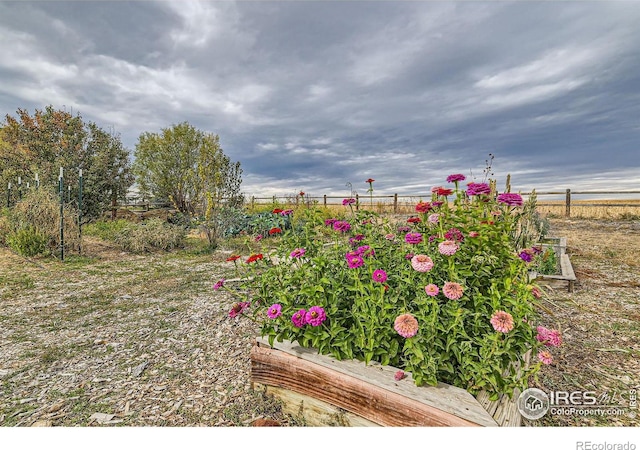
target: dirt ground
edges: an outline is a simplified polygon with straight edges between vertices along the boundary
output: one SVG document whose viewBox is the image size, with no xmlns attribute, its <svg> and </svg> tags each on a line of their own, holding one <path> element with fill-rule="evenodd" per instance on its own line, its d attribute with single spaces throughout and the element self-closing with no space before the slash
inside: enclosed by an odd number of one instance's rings
<svg viewBox="0 0 640 450">
<path fill-rule="evenodd" d="M 305 425 L 300 419 L 282 414 L 278 403 L 251 389 L 249 352 L 258 328 L 248 320 L 230 320 L 226 315 L 235 300 L 211 288 L 220 277 L 233 277 L 232 266 L 225 261 L 231 250 L 220 250 L 209 256 L 186 251 L 137 256 L 123 253 L 109 244 L 87 238 L 84 256 L 69 255 L 64 263 L 49 259 L 25 259 L 0 247 L 0 426 L 248 426 L 269 419 L 285 426 Z M 531 384 L 546 391 L 594 391 L 600 401 L 622 409 L 624 414 L 612 416 L 548 415 L 536 421 L 525 421 L 526 426 L 637 426 L 640 422 L 632 414 L 630 390 L 640 388 L 640 221 L 551 220 L 551 236 L 567 237 L 570 258 L 578 280 L 571 294 L 565 286 L 545 287 L 542 315 L 545 325 L 562 330 L 564 344 L 554 351 L 554 360 Z"/>
</svg>

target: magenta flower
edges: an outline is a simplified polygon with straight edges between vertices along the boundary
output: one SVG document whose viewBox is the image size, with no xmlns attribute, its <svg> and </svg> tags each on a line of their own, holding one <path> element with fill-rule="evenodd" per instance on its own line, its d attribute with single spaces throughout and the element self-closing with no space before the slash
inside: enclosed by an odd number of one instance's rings
<svg viewBox="0 0 640 450">
<path fill-rule="evenodd" d="M 375 255 L 375 250 L 366 244 L 365 246 L 358 247 L 357 251 L 356 249 L 357 254 L 363 257 L 370 257 Z"/>
<path fill-rule="evenodd" d="M 409 243 L 410 244 L 418 244 L 422 242 L 423 241 L 422 234 L 417 232 L 413 233 L 407 233 L 405 236 L 405 242 Z"/>
<path fill-rule="evenodd" d="M 326 319 L 326 314 L 323 308 L 319 306 L 312 306 L 306 314 L 305 319 L 307 324 L 314 326 L 318 326 L 322 324 Z"/>
<path fill-rule="evenodd" d="M 411 230 L 411 228 L 407 226 L 399 226 L 397 229 L 398 232 L 401 233 L 405 233 Z"/>
<path fill-rule="evenodd" d="M 234 304 L 233 303 L 232 308 L 228 314 L 229 318 L 234 318 L 243 313 L 250 306 L 250 302 L 239 302 Z"/>
<path fill-rule="evenodd" d="M 336 221 L 333 225 L 333 229 L 337 231 L 344 232 L 350 231 L 351 227 L 351 226 L 348 222 L 344 221 Z"/>
<path fill-rule="evenodd" d="M 332 219 L 326 219 L 324 222 L 326 227 L 327 226 L 333 226 L 338 220 L 334 218 L 330 218 Z"/>
<path fill-rule="evenodd" d="M 224 286 L 225 279 L 223 278 L 219 280 L 219 281 L 214 284 L 213 288 L 214 290 L 218 290 L 222 287 Z"/>
<path fill-rule="evenodd" d="M 384 270 L 380 269 L 378 269 L 373 271 L 372 278 L 375 281 L 380 283 L 384 283 L 387 279 L 387 274 Z"/>
<path fill-rule="evenodd" d="M 419 272 L 427 272 L 432 269 L 434 265 L 433 260 L 429 256 L 421 254 L 413 256 L 411 260 L 411 264 L 414 269 Z"/>
<path fill-rule="evenodd" d="M 306 323 L 306 317 L 307 311 L 304 309 L 300 309 L 300 310 L 293 314 L 291 320 L 295 327 L 300 328 L 302 328 Z"/>
<path fill-rule="evenodd" d="M 461 242 L 464 240 L 464 236 L 462 232 L 456 228 L 450 228 L 445 234 L 445 239 L 450 240 L 456 241 L 457 242 Z"/>
<path fill-rule="evenodd" d="M 500 203 L 505 204 L 509 206 L 522 206 L 523 202 L 521 195 L 514 193 L 502 193 L 497 196 L 497 201 Z"/>
<path fill-rule="evenodd" d="M 347 199 L 343 199 L 342 203 L 344 206 L 351 205 L 356 203 L 356 200 L 354 198 L 351 198 Z"/>
<path fill-rule="evenodd" d="M 440 253 L 441 254 L 447 256 L 451 256 L 455 254 L 459 248 L 459 247 L 455 241 L 449 240 L 447 240 L 442 242 L 438 245 L 438 249 Z"/>
<path fill-rule="evenodd" d="M 486 183 L 469 183 L 467 186 L 467 190 L 466 192 L 468 196 L 471 196 L 485 194 L 490 194 L 491 190 L 490 186 Z"/>
<path fill-rule="evenodd" d="M 402 336 L 406 338 L 410 338 L 416 335 L 418 331 L 419 325 L 415 317 L 407 313 L 408 314 L 403 314 L 397 317 L 394 322 L 394 329 Z"/>
<path fill-rule="evenodd" d="M 306 252 L 307 251 L 303 248 L 296 248 L 290 253 L 290 257 L 295 258 L 301 258 Z"/>
<path fill-rule="evenodd" d="M 282 306 L 279 304 L 274 304 L 269 307 L 269 308 L 267 312 L 267 316 L 271 319 L 274 319 L 280 316 L 283 313 L 281 312 Z"/>
<path fill-rule="evenodd" d="M 543 350 L 538 353 L 538 358 L 543 364 L 548 365 L 552 363 L 553 359 L 553 358 L 550 352 L 546 350 Z"/>
<path fill-rule="evenodd" d="M 462 174 L 450 174 L 446 179 L 447 182 L 450 183 L 459 181 L 463 181 L 467 178 Z"/>
<path fill-rule="evenodd" d="M 494 329 L 499 332 L 506 333 L 510 332 L 514 327 L 514 321 L 512 315 L 504 311 L 501 310 L 494 312 L 490 320 L 490 321 Z"/>
<path fill-rule="evenodd" d="M 280 212 L 280 215 L 283 216 L 288 216 L 294 213 L 295 212 L 291 209 L 287 209 Z"/>
<path fill-rule="evenodd" d="M 254 239 L 255 242 L 258 242 L 263 239 L 263 235 L 262 234 L 258 234 Z"/>
<path fill-rule="evenodd" d="M 532 257 L 531 252 L 527 249 L 522 251 L 521 251 L 518 256 L 524 261 L 528 263 L 529 263 L 532 261 Z"/>
<path fill-rule="evenodd" d="M 439 289 L 437 285 L 433 284 L 428 284 L 430 285 L 425 286 L 425 290 L 426 294 L 430 296 L 434 296 L 438 295 L 439 291 Z"/>
<path fill-rule="evenodd" d="M 348 266 L 350 269 L 354 269 L 362 266 L 364 263 L 363 257 L 359 255 L 355 255 L 349 256 L 351 255 L 347 254 L 346 258 Z"/>
<path fill-rule="evenodd" d="M 444 296 L 451 300 L 456 300 L 461 298 L 463 294 L 463 287 L 459 283 L 453 282 L 446 282 L 442 288 Z"/>
</svg>

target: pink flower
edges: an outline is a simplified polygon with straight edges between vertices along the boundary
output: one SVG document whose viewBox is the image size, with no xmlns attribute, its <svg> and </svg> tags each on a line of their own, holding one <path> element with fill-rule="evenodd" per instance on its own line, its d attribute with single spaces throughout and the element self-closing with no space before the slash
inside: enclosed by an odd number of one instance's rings
<svg viewBox="0 0 640 450">
<path fill-rule="evenodd" d="M 228 314 L 229 318 L 234 318 L 241 314 L 249 307 L 250 303 L 248 302 L 237 302 L 239 303 L 233 303 L 232 308 Z"/>
<path fill-rule="evenodd" d="M 463 294 L 463 287 L 459 283 L 453 282 L 445 282 L 445 283 L 442 289 L 444 294 L 448 299 L 455 300 L 461 298 Z"/>
<path fill-rule="evenodd" d="M 303 256 L 306 252 L 307 251 L 303 248 L 296 248 L 290 253 L 290 257 L 295 258 L 299 258 Z"/>
<path fill-rule="evenodd" d="M 538 358 L 543 364 L 548 365 L 552 363 L 553 359 L 553 358 L 550 352 L 546 350 L 543 350 L 538 353 Z"/>
<path fill-rule="evenodd" d="M 437 285 L 433 284 L 428 284 L 430 285 L 425 286 L 425 290 L 426 294 L 430 296 L 434 296 L 438 295 L 439 291 L 439 289 Z"/>
<path fill-rule="evenodd" d="M 539 288 L 534 286 L 533 288 L 532 286 L 532 293 L 535 298 L 538 299 L 542 297 L 542 292 Z"/>
<path fill-rule="evenodd" d="M 388 240 L 393 241 L 395 238 L 395 234 L 390 233 L 385 235 L 385 239 Z"/>
<path fill-rule="evenodd" d="M 466 192 L 468 196 L 471 196 L 485 194 L 490 194 L 491 190 L 490 186 L 486 183 L 469 183 L 467 186 L 467 190 Z"/>
<path fill-rule="evenodd" d="M 376 269 L 378 270 L 373 271 L 372 278 L 375 281 L 380 283 L 384 283 L 387 279 L 387 274 L 384 270 L 380 269 Z"/>
<path fill-rule="evenodd" d="M 416 335 L 418 331 L 418 323 L 414 316 L 408 314 L 403 314 L 397 317 L 394 322 L 394 329 L 402 336 L 406 338 L 412 337 Z"/>
<path fill-rule="evenodd" d="M 259 242 L 263 237 L 262 234 L 258 234 L 254 239 L 255 242 Z"/>
<path fill-rule="evenodd" d="M 428 218 L 428 222 L 434 224 L 438 223 L 440 215 L 441 214 L 435 213 L 433 214 L 431 214 Z"/>
<path fill-rule="evenodd" d="M 446 180 L 449 183 L 460 181 L 463 181 L 467 178 L 462 174 L 452 174 L 447 177 Z"/>
<path fill-rule="evenodd" d="M 351 229 L 351 225 L 348 222 L 344 221 L 337 221 L 333 223 L 333 229 L 337 231 L 343 232 L 347 232 Z"/>
<path fill-rule="evenodd" d="M 523 202 L 521 195 L 514 193 L 502 193 L 497 196 L 497 202 L 505 204 L 509 206 L 522 206 Z"/>
<path fill-rule="evenodd" d="M 558 330 L 551 330 L 546 328 L 542 326 L 538 326 L 537 329 L 538 334 L 537 334 L 536 338 L 539 342 L 543 343 L 548 346 L 559 347 L 562 343 L 562 336 Z"/>
<path fill-rule="evenodd" d="M 454 255 L 457 251 L 459 247 L 455 241 L 447 240 L 439 244 L 438 247 L 439 252 L 443 255 L 450 256 Z"/>
<path fill-rule="evenodd" d="M 401 370 L 399 370 L 395 373 L 394 378 L 397 381 L 403 380 L 402 379 L 406 378 L 407 375 Z"/>
<path fill-rule="evenodd" d="M 354 255 L 350 256 L 348 253 L 346 257 L 348 266 L 350 269 L 354 269 L 362 266 L 364 263 L 362 256 L 358 255 Z"/>
<path fill-rule="evenodd" d="M 375 250 L 366 244 L 365 246 L 360 246 L 356 251 L 356 252 L 359 256 L 366 257 L 370 257 L 375 255 Z"/>
<path fill-rule="evenodd" d="M 222 287 L 223 287 L 225 279 L 221 279 L 217 282 L 214 284 L 213 288 L 214 290 L 218 290 Z"/>
<path fill-rule="evenodd" d="M 306 317 L 307 311 L 304 309 L 300 309 L 300 310 L 293 314 L 291 320 L 295 327 L 300 328 L 306 324 Z"/>
<path fill-rule="evenodd" d="M 354 198 L 351 198 L 347 199 L 343 199 L 342 203 L 344 206 L 351 205 L 356 203 L 356 200 Z"/>
<path fill-rule="evenodd" d="M 479 233 L 475 231 L 470 231 L 472 232 L 469 232 L 468 236 L 472 238 L 478 237 L 479 235 Z"/>
<path fill-rule="evenodd" d="M 448 230 L 447 231 L 444 236 L 446 240 L 452 240 L 457 242 L 461 242 L 464 240 L 464 236 L 462 232 L 456 228 L 452 228 Z"/>
<path fill-rule="evenodd" d="M 508 313 L 504 311 L 501 310 L 494 312 L 490 320 L 490 321 L 494 329 L 499 332 L 506 333 L 510 331 L 514 328 L 514 324 L 513 317 Z"/>
<path fill-rule="evenodd" d="M 267 316 L 271 319 L 274 319 L 280 316 L 282 312 L 281 311 L 282 308 L 280 304 L 274 304 L 272 305 L 271 305 L 267 312 Z"/>
<path fill-rule="evenodd" d="M 323 308 L 319 306 L 312 306 L 307 312 L 305 316 L 306 323 L 314 326 L 318 326 L 322 324 L 326 319 L 326 314 Z"/>
<path fill-rule="evenodd" d="M 405 242 L 409 243 L 410 244 L 418 244 L 422 242 L 423 240 L 422 235 L 423 234 L 415 232 L 417 233 L 407 233 L 405 236 Z"/>
<path fill-rule="evenodd" d="M 411 264 L 414 269 L 419 272 L 428 272 L 433 268 L 434 264 L 432 260 L 429 256 L 421 254 L 413 256 L 411 260 Z"/>
</svg>

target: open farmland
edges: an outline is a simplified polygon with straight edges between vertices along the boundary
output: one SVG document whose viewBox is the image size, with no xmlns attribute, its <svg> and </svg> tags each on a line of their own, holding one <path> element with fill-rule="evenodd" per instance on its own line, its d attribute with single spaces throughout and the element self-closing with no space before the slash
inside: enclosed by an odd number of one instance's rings
<svg viewBox="0 0 640 450">
<path fill-rule="evenodd" d="M 222 248 L 210 256 L 191 251 L 129 255 L 98 239 L 87 239 L 85 257 L 70 256 L 64 263 L 49 259 L 32 260 L 19 257 L 4 248 L 0 249 L 0 426 L 247 426 L 262 418 L 275 420 L 286 427 L 305 424 L 298 418 L 284 415 L 277 403 L 251 390 L 249 378 L 249 352 L 258 329 L 249 320 L 233 321 L 226 316 L 234 300 L 219 292 L 213 295 L 212 284 L 221 277 L 233 277 L 233 266 L 224 260 L 234 248 Z M 568 250 L 578 279 L 573 293 L 561 288 L 547 289 L 542 305 L 544 322 L 563 331 L 564 345 L 554 352 L 555 359 L 533 384 L 546 390 L 587 390 L 610 394 L 627 408 L 629 388 L 640 389 L 640 222 L 551 218 L 551 235 L 568 237 Z M 613 417 L 549 416 L 525 425 L 540 426 L 637 425 L 639 421 L 627 414 Z"/>
</svg>

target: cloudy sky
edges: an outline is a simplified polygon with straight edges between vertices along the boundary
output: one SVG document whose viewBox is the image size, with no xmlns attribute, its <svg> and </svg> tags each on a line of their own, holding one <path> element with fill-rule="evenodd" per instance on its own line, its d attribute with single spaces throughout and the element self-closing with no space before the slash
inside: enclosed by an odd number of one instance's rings
<svg viewBox="0 0 640 450">
<path fill-rule="evenodd" d="M 514 189 L 640 189 L 640 1 L 575 1 L 508 2 L 360 1 L 180 1 L 82 1 L 60 2 L 0 1 L 0 113 L 15 115 L 17 108 L 42 109 L 48 105 L 77 112 L 106 130 L 115 130 L 132 153 L 139 135 L 186 121 L 202 130 L 218 134 L 225 153 L 243 165 L 244 193 L 258 195 L 289 194 L 303 190 L 312 195 L 348 193 L 347 182 L 363 195 L 371 176 L 377 194 L 420 194 L 443 182 L 449 173 L 462 173 L 481 181 L 488 154 L 494 154 L 493 169 L 501 187 L 508 172 Z"/>
</svg>

